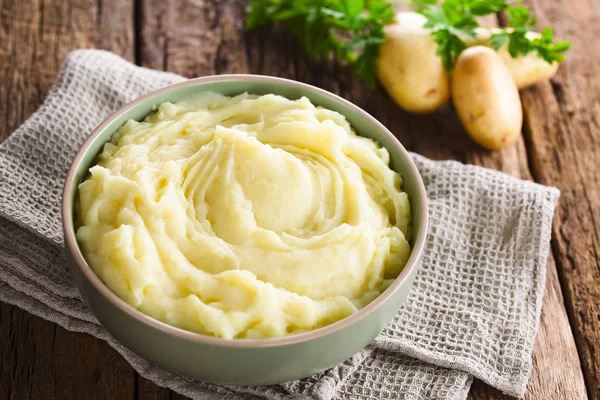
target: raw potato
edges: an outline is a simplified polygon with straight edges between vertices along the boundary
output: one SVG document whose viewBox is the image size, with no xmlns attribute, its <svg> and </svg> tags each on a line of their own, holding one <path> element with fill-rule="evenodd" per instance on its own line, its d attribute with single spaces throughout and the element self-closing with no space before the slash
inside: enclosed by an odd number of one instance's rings
<svg viewBox="0 0 600 400">
<path fill-rule="evenodd" d="M 444 68 L 440 57 L 436 54 L 437 46 L 431 36 L 431 31 L 422 27 L 427 20 L 423 15 L 412 12 L 401 12 L 396 15 L 396 22 L 385 27 L 386 39 L 380 49 L 380 56 L 377 63 L 377 76 L 385 89 L 398 105 L 412 113 L 425 113 L 433 111 L 446 104 L 449 99 L 450 91 L 449 76 Z"/>
<path fill-rule="evenodd" d="M 497 52 L 501 57 L 508 68 L 518 88 L 521 89 L 551 78 L 557 71 L 559 64 L 558 61 L 550 64 L 536 55 L 531 53 L 514 58 L 509 54 L 507 44 L 504 44 Z M 469 46 L 482 45 L 489 46 L 489 37 L 498 29 L 493 29 L 477 28 L 477 40 L 468 43 Z M 539 32 L 527 32 L 526 37 L 530 39 L 542 37 Z"/>
<path fill-rule="evenodd" d="M 458 58 L 452 78 L 452 95 L 455 108 L 464 127 L 469 134 L 477 143 L 489 149 L 500 149 L 514 142 L 521 130 L 522 124 L 522 110 L 518 90 L 509 70 L 501 58 L 493 49 L 482 46 L 476 46 L 466 49 Z"/>
</svg>

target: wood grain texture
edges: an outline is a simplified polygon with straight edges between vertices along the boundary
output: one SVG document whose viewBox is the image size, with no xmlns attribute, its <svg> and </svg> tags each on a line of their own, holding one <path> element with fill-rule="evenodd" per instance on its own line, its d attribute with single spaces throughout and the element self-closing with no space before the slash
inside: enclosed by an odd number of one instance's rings
<svg viewBox="0 0 600 400">
<path fill-rule="evenodd" d="M 0 141 L 4 139 L 38 108 L 56 76 L 65 57 L 71 50 L 82 47 L 97 47 L 106 48 L 130 59 L 133 55 L 133 21 L 131 6 L 126 2 L 117 1 L 109 2 L 90 0 L 66 1 L 31 0 L 23 1 L 0 1 Z M 88 335 L 70 332 L 12 306 L 0 304 L 0 393 L 2 398 L 22 399 L 133 398 L 135 392 L 133 371 L 127 362 L 107 344 Z"/>
<path fill-rule="evenodd" d="M 139 8 L 139 27 L 140 33 L 138 46 L 139 62 L 146 67 L 174 72 L 189 77 L 225 73 L 242 73 L 247 71 L 245 60 L 245 46 L 243 24 L 246 1 L 240 0 L 219 1 L 219 0 L 193 2 L 187 1 L 141 0 Z"/>
<path fill-rule="evenodd" d="M 562 192 L 553 227 L 553 250 L 556 260 L 569 315 L 582 365 L 589 397 L 594 400 L 600 399 L 600 174 L 600 47 L 597 40 L 600 33 L 600 4 L 597 0 L 525 1 L 532 7 L 542 26 L 550 24 L 559 38 L 573 41 L 575 47 L 570 51 L 568 61 L 562 65 L 557 74 L 552 80 L 524 93 L 523 102 L 526 120 L 526 134 L 532 171 L 536 180 L 544 184 L 557 186 Z"/>
<path fill-rule="evenodd" d="M 155 400 L 171 400 L 174 393 L 171 390 L 164 388 L 158 386 L 152 382 L 138 375 L 136 377 L 136 399 Z"/>
<path fill-rule="evenodd" d="M 79 399 L 132 398 L 134 393 L 133 380 L 134 376 L 129 365 L 107 344 L 90 336 L 67 331 L 54 324 L 33 316 L 15 307 L 0 303 L 0 381 L 0 392 L 2 398 L 19 399 L 31 398 L 36 399 Z"/>
</svg>

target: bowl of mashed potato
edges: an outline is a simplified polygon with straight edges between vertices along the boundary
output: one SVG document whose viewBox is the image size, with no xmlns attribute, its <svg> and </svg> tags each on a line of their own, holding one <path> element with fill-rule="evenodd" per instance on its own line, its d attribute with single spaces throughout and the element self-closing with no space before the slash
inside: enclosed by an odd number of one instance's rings
<svg viewBox="0 0 600 400">
<path fill-rule="evenodd" d="M 390 322 L 406 298 L 420 264 L 427 228 L 427 201 L 422 180 L 407 151 L 385 127 L 361 109 L 338 96 L 306 84 L 278 78 L 250 75 L 224 75 L 189 80 L 140 97 L 106 119 L 87 139 L 73 161 L 65 182 L 62 213 L 67 259 L 84 300 L 102 324 L 129 349 L 171 372 L 210 382 L 241 385 L 271 384 L 306 377 L 342 362 L 366 346 Z"/>
</svg>

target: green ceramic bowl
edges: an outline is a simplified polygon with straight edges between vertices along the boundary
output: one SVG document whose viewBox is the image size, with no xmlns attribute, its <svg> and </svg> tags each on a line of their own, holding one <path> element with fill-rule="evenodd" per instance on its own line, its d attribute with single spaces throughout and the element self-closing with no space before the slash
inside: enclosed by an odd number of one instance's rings
<svg viewBox="0 0 600 400">
<path fill-rule="evenodd" d="M 305 377 L 340 363 L 368 345 L 392 319 L 407 297 L 421 261 L 428 223 L 426 192 L 418 170 L 405 149 L 384 126 L 364 111 L 342 98 L 323 90 L 306 84 L 278 78 L 252 75 L 223 75 L 198 78 L 169 86 L 141 97 L 125 106 L 110 116 L 94 130 L 78 152 L 69 170 L 63 192 L 62 215 L 66 252 L 70 268 L 85 302 L 108 331 L 135 353 L 171 372 L 209 382 L 242 385 L 273 384 Z M 73 218 L 77 188 L 106 142 L 129 119 L 141 120 L 152 111 L 154 106 L 167 101 L 175 102 L 194 96 L 203 91 L 212 91 L 226 95 L 235 95 L 245 92 L 256 94 L 274 93 L 292 99 L 306 96 L 314 103 L 343 114 L 360 135 L 374 139 L 388 149 L 392 160 L 391 167 L 403 175 L 403 188 L 409 196 L 412 208 L 412 254 L 401 274 L 387 290 L 370 304 L 351 316 L 325 327 L 309 332 L 282 338 L 268 339 L 219 339 L 179 329 L 149 317 L 124 302 L 105 286 L 86 263 L 76 241 Z"/>
</svg>

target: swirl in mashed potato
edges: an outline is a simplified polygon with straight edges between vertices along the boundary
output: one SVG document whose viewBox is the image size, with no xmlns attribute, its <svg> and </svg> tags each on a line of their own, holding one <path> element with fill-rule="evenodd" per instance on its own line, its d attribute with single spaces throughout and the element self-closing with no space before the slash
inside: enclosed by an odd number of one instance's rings
<svg viewBox="0 0 600 400">
<path fill-rule="evenodd" d="M 142 122 L 128 121 L 106 145 L 79 190 L 77 240 L 90 267 L 115 294 L 137 309 L 168 324 L 198 333 L 225 338 L 272 338 L 312 330 L 340 320 L 368 304 L 382 293 L 400 272 L 409 258 L 410 207 L 407 195 L 401 189 L 401 176 L 389 168 L 389 153 L 375 141 L 357 136 L 341 114 L 314 105 L 306 98 L 291 100 L 275 95 L 258 96 L 246 94 L 230 97 L 209 93 L 188 101 L 162 104 Z"/>
</svg>

